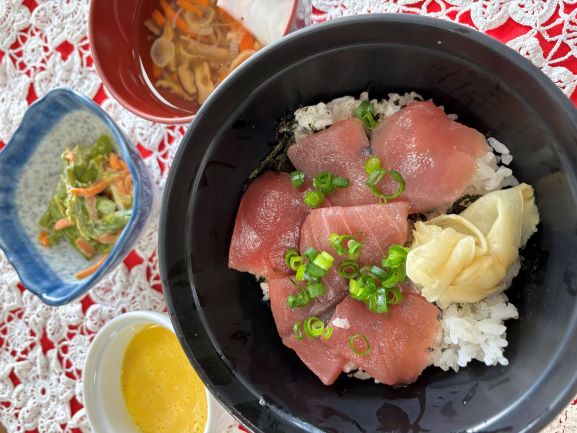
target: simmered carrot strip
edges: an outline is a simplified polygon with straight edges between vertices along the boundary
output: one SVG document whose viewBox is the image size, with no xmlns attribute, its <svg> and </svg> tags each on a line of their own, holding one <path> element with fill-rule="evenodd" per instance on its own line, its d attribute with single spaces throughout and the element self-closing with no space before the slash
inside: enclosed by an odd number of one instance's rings
<svg viewBox="0 0 577 433">
<path fill-rule="evenodd" d="M 107 257 L 107 255 L 103 255 L 97 262 L 90 266 L 82 270 L 75 274 L 76 279 L 82 279 L 87 277 L 91 275 L 103 264 Z"/>
<path fill-rule="evenodd" d="M 59 220 L 54 224 L 54 229 L 57 230 L 62 230 L 72 226 L 73 225 L 71 221 L 67 218 L 63 218 Z"/>
<path fill-rule="evenodd" d="M 155 23 L 160 27 L 164 27 L 165 23 L 165 19 L 161 12 L 157 10 L 154 10 L 152 13 L 152 18 Z"/>
<path fill-rule="evenodd" d="M 102 180 L 95 183 L 88 187 L 84 188 L 70 188 L 70 192 L 74 195 L 84 197 L 93 196 L 98 194 L 103 191 L 108 187 L 108 183 Z"/>
<path fill-rule="evenodd" d="M 187 0 L 177 0 L 176 3 L 179 7 L 183 9 L 191 12 L 198 16 L 202 16 L 203 12 L 199 9 L 197 5 L 193 4 L 191 1 Z"/>
<path fill-rule="evenodd" d="M 118 188 L 118 189 L 123 195 L 127 195 L 130 194 L 130 190 L 126 188 L 124 178 L 123 178 L 116 180 L 115 184 Z"/>
<path fill-rule="evenodd" d="M 192 31 L 186 22 L 179 16 L 178 17 L 176 13 L 167 0 L 160 0 L 160 4 L 165 12 L 167 19 L 174 21 L 177 28 L 184 33 L 195 36 L 197 35 L 196 32 Z"/>
<path fill-rule="evenodd" d="M 152 67 L 152 76 L 155 80 L 159 79 L 162 75 L 163 69 L 155 64 L 153 62 Z"/>
<path fill-rule="evenodd" d="M 38 236 L 39 243 L 43 246 L 45 247 L 49 247 L 50 245 L 49 236 L 47 232 L 45 231 L 41 231 Z"/>
<path fill-rule="evenodd" d="M 242 52 L 247 50 L 252 49 L 255 41 L 254 38 L 250 32 L 246 31 L 245 32 L 239 46 L 239 50 Z"/>
<path fill-rule="evenodd" d="M 95 254 L 95 250 L 94 249 L 90 243 L 84 239 L 80 238 L 76 239 L 75 244 L 86 256 L 90 258 L 91 257 Z"/>
<path fill-rule="evenodd" d="M 120 170 L 123 168 L 118 157 L 115 152 L 110 152 L 109 154 L 108 161 L 111 168 L 116 171 Z"/>
<path fill-rule="evenodd" d="M 214 6 L 214 4 L 212 0 L 190 0 L 194 3 L 202 6 L 206 6 L 209 7 Z"/>
</svg>

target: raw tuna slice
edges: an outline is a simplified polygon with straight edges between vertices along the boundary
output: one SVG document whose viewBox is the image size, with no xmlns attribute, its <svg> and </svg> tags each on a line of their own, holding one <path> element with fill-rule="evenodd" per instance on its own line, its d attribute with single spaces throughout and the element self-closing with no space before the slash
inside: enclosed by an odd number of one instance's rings
<svg viewBox="0 0 577 433">
<path fill-rule="evenodd" d="M 323 343 L 334 349 L 379 381 L 389 385 L 409 384 L 415 381 L 429 363 L 431 350 L 435 345 L 439 334 L 439 311 L 436 306 L 418 294 L 406 293 L 400 304 L 392 306 L 388 313 L 378 314 L 370 312 L 363 303 L 347 297 L 339 304 L 329 325 L 335 328 L 330 340 L 322 340 Z M 357 334 L 366 337 L 370 346 L 370 352 L 363 356 L 354 353 L 349 344 L 349 338 Z M 361 350 L 367 347 L 358 341 L 355 346 Z"/>
<path fill-rule="evenodd" d="M 371 139 L 373 153 L 380 158 L 385 167 L 399 171 L 407 184 L 401 199 L 411 202 L 411 212 L 425 212 L 449 206 L 464 193 L 476 171 L 476 159 L 488 151 L 486 141 L 482 134 L 451 119 L 430 101 L 413 103 L 385 120 L 374 130 Z M 390 180 L 382 189 L 389 192 L 396 190 L 393 184 Z"/>
<path fill-rule="evenodd" d="M 249 187 L 241 201 L 236 220 L 229 252 L 229 267 L 241 271 L 268 277 L 291 274 L 290 269 L 284 262 L 284 254 L 287 248 L 298 246 L 301 226 L 309 211 L 303 201 L 303 192 L 292 187 L 289 174 L 267 172 L 258 177 Z"/>
<path fill-rule="evenodd" d="M 350 186 L 346 188 L 339 188 L 327 196 L 331 204 L 337 206 L 349 206 L 361 204 L 371 204 L 376 202 L 376 198 L 365 185 L 366 177 L 364 170 L 364 165 L 370 153 L 369 142 L 359 119 L 346 119 L 338 122 L 326 129 L 301 140 L 288 148 L 288 154 L 289 158 L 296 168 L 303 171 L 306 176 L 307 184 L 311 184 L 314 177 L 321 172 L 328 171 L 342 177 L 347 177 L 350 181 Z"/>
<path fill-rule="evenodd" d="M 335 271 L 334 276 L 330 273 L 323 281 L 330 281 L 325 286 L 325 295 L 314 299 L 306 306 L 292 309 L 288 306 L 287 299 L 289 295 L 296 294 L 299 290 L 288 277 L 276 278 L 268 281 L 271 307 L 277 328 L 281 337 L 285 337 L 293 333 L 293 328 L 294 324 L 310 316 L 316 316 L 322 319 L 330 320 L 336 305 L 344 299 L 348 292 L 348 285 Z M 344 282 L 338 284 L 334 283 L 337 279 Z"/>
<path fill-rule="evenodd" d="M 387 255 L 388 247 L 392 244 L 404 244 L 406 240 L 408 229 L 407 219 L 409 204 L 405 202 L 398 202 L 394 203 L 346 207 L 334 207 L 313 209 L 306 219 L 301 229 L 300 246 L 302 252 L 310 245 L 318 251 L 325 250 L 335 256 L 335 265 L 344 257 L 338 257 L 329 240 L 330 233 L 346 234 L 353 235 L 363 243 L 358 261 L 363 264 L 379 264 L 382 258 Z"/>
<path fill-rule="evenodd" d="M 348 361 L 335 350 L 330 347 L 325 345 L 317 338 L 311 338 L 305 337 L 301 340 L 297 340 L 292 334 L 282 340 L 284 344 L 295 351 L 299 357 L 312 372 L 326 385 L 331 385 L 335 381 L 342 371 Z"/>
<path fill-rule="evenodd" d="M 340 291 L 335 290 L 328 292 L 321 298 L 314 299 L 305 307 L 291 309 L 287 303 L 287 297 L 299 291 L 288 277 L 275 279 L 269 280 L 269 288 L 271 307 L 278 331 L 285 345 L 294 350 L 311 371 L 317 375 L 324 384 L 329 385 L 334 382 L 347 362 L 336 350 L 326 346 L 316 338 L 310 338 L 304 335 L 302 340 L 295 339 L 293 328 L 296 323 L 305 319 L 310 316 L 316 316 L 327 322 L 331 319 L 336 304 L 346 296 L 347 290 L 347 284 L 337 285 L 333 284 L 329 287 L 340 287 Z"/>
</svg>

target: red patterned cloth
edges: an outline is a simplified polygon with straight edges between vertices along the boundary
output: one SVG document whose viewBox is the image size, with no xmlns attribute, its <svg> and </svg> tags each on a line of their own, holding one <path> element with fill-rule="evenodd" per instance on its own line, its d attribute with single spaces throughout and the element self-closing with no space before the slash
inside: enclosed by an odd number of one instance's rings
<svg viewBox="0 0 577 433">
<path fill-rule="evenodd" d="M 140 241 L 126 262 L 81 300 L 59 308 L 47 307 L 22 288 L 15 272 L 0 252 L 0 422 L 11 432 L 91 432 L 82 405 L 81 375 L 86 352 L 93 337 L 104 323 L 121 313 L 134 310 L 166 311 L 161 291 L 156 254 L 156 235 L 154 227 Z M 106 93 L 93 66 L 87 38 L 88 0 L 1 0 L 0 8 L 0 149 L 12 135 L 28 105 L 54 87 L 67 86 L 87 95 L 102 105 L 139 148 L 158 184 L 162 189 L 170 163 L 186 127 L 159 125 L 140 119 L 125 110 Z M 311 0 L 315 10 L 311 21 L 318 22 L 344 15 L 378 12 L 422 14 L 454 21 L 471 26 L 505 43 L 535 63 L 575 102 L 577 78 L 577 0 L 395 0 Z M 577 399 L 546 429 L 547 433 L 577 432 Z"/>
</svg>

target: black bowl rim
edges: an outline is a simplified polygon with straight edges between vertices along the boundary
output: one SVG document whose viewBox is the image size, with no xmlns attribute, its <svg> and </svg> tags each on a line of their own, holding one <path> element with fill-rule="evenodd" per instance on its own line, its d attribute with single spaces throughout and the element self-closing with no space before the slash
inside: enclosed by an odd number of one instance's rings
<svg viewBox="0 0 577 433">
<path fill-rule="evenodd" d="M 577 126 L 577 109 L 566 95 L 536 66 L 511 48 L 491 37 L 472 28 L 456 23 L 424 16 L 396 14 L 376 14 L 337 18 L 336 19 L 297 31 L 262 49 L 242 65 L 217 88 L 196 114 L 181 142 L 199 144 L 193 137 L 202 135 L 202 120 L 206 113 L 212 110 L 218 95 L 227 93 L 244 74 L 248 74 L 252 68 L 256 66 L 261 58 L 281 47 L 295 43 L 299 40 L 335 27 L 345 27 L 365 22 L 402 23 L 457 33 L 469 41 L 483 46 L 508 59 L 532 78 L 555 102 L 561 106 L 573 123 Z M 158 251 L 161 280 L 170 318 L 180 342 L 191 363 L 211 393 L 245 426 L 256 431 L 265 431 L 269 425 L 257 425 L 234 407 L 230 397 L 221 393 L 218 386 L 213 383 L 205 372 L 189 346 L 177 317 L 179 305 L 173 303 L 172 288 L 168 275 L 167 263 L 171 262 L 170 258 L 186 258 L 185 242 L 180 246 L 184 249 L 177 252 L 173 245 L 169 248 L 171 241 L 164 229 L 169 221 L 173 220 L 171 205 L 171 193 L 175 184 L 180 180 L 177 174 L 180 168 L 193 171 L 188 191 L 193 190 L 198 184 L 204 159 L 192 168 L 183 160 L 186 144 L 182 144 L 179 148 L 174 158 L 166 183 L 162 201 L 159 226 Z M 523 428 L 522 432 L 538 432 L 548 424 L 571 400 L 577 393 L 577 370 L 574 375 L 568 378 L 564 389 L 559 392 L 555 401 L 550 403 L 547 411 L 534 418 L 531 423 Z M 577 197 L 577 161 L 565 154 L 565 158 L 561 161 L 566 170 L 573 197 Z M 267 419 L 266 412 L 270 410 L 256 402 L 251 407 L 257 411 L 261 421 Z M 239 385 L 239 380 L 231 372 L 230 379 Z M 213 137 L 205 141 L 207 150 Z M 184 216 L 183 224 L 188 219 L 187 210 Z M 199 301 L 193 293 L 195 305 Z M 251 89 L 245 91 L 250 95 Z"/>
</svg>

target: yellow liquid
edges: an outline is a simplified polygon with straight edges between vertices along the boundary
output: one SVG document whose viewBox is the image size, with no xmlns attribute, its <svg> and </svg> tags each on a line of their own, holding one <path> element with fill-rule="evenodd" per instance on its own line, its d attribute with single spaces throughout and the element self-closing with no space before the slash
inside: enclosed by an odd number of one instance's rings
<svg viewBox="0 0 577 433">
<path fill-rule="evenodd" d="M 142 433 L 204 433 L 207 415 L 207 401 L 204 387 L 202 382 L 191 366 L 174 333 L 161 326 L 151 325 L 146 327 L 134 336 L 128 346 L 123 360 L 121 378 L 122 391 L 126 406 L 134 423 Z"/>
</svg>

